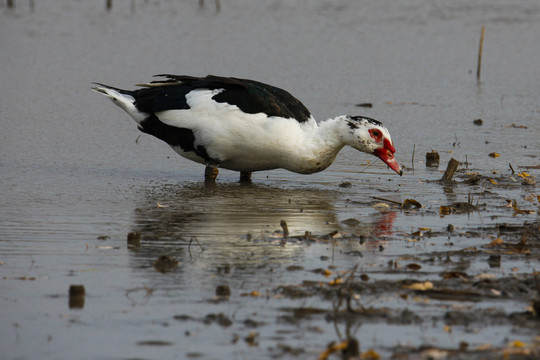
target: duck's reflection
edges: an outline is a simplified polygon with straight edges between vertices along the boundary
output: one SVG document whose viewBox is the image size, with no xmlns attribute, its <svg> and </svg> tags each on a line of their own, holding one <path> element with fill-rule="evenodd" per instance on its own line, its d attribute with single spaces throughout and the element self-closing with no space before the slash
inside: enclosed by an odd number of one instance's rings
<svg viewBox="0 0 540 360">
<path fill-rule="evenodd" d="M 334 203 L 339 195 L 339 192 L 320 190 L 289 190 L 255 185 L 245 186 L 234 184 L 226 184 L 208 188 L 202 185 L 177 186 L 169 185 L 143 189 L 140 205 L 135 211 L 134 230 L 142 232 L 144 240 L 157 241 L 188 241 L 195 236 L 200 242 L 217 241 L 232 241 L 249 238 L 256 239 L 263 233 L 279 229 L 281 220 L 286 220 L 291 235 L 302 234 L 306 231 L 319 234 L 335 231 L 338 227 Z"/>
<path fill-rule="evenodd" d="M 352 236 L 377 237 L 392 231 L 393 215 L 380 214 L 350 226 L 338 223 L 338 214 L 343 205 L 344 195 L 338 191 L 314 189 L 287 189 L 256 185 L 243 186 L 238 184 L 226 184 L 207 187 L 202 184 L 182 185 L 162 185 L 141 189 L 139 205 L 134 211 L 133 230 L 142 234 L 142 247 L 134 253 L 136 261 L 148 261 L 163 255 L 164 251 L 180 260 L 180 268 L 174 271 L 182 271 L 182 260 L 191 260 L 196 257 L 200 266 L 216 269 L 241 266 L 256 267 L 262 264 L 282 264 L 301 261 L 306 255 L 304 244 L 287 242 L 287 246 L 280 246 L 280 238 L 273 236 L 283 219 L 287 223 L 290 236 L 301 236 L 308 232 L 317 237 L 336 231 L 344 231 Z M 357 245 L 342 245 L 346 247 Z"/>
</svg>

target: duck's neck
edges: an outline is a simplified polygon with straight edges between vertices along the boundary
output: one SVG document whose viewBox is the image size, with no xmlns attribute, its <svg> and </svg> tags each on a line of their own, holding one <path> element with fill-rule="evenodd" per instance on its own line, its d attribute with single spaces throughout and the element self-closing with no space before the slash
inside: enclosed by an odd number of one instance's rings
<svg viewBox="0 0 540 360">
<path fill-rule="evenodd" d="M 297 169 L 292 171 L 309 174 L 321 171 L 329 167 L 334 161 L 338 153 L 346 144 L 343 135 L 347 133 L 346 123 L 341 116 L 321 122 L 306 133 L 305 142 L 303 147 L 304 151 L 296 165 Z"/>
</svg>

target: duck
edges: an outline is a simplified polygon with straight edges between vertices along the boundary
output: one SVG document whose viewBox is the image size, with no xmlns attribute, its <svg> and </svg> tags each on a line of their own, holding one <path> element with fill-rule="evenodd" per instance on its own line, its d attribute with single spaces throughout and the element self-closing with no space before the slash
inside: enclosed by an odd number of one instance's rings
<svg viewBox="0 0 540 360">
<path fill-rule="evenodd" d="M 341 149 L 348 146 L 379 158 L 392 170 L 400 175 L 404 172 L 394 156 L 396 151 L 389 132 L 382 122 L 365 116 L 341 115 L 318 123 L 302 102 L 283 89 L 254 80 L 210 75 L 203 77 L 183 75 L 160 74 L 153 76 L 159 78 L 148 83 L 138 84 L 136 90 L 126 90 L 95 82 L 92 90 L 106 96 L 133 118 L 141 132 L 151 135 L 165 142 L 177 153 L 187 159 L 205 165 L 205 181 L 216 181 L 220 168 L 240 172 L 240 182 L 251 182 L 252 172 L 282 168 L 298 174 L 312 174 L 325 170 L 333 163 Z"/>
</svg>

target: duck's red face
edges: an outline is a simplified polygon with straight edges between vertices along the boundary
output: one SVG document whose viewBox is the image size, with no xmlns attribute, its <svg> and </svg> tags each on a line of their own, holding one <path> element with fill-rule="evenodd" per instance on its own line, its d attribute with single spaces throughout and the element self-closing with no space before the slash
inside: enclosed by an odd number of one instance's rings
<svg viewBox="0 0 540 360">
<path fill-rule="evenodd" d="M 377 128 L 369 129 L 369 133 L 375 142 L 382 145 L 381 147 L 377 148 L 372 153 L 379 158 L 389 166 L 393 170 L 401 176 L 403 173 L 401 167 L 395 159 L 394 154 L 396 150 L 395 149 L 392 142 L 389 138 L 384 137 L 383 133 Z"/>
</svg>

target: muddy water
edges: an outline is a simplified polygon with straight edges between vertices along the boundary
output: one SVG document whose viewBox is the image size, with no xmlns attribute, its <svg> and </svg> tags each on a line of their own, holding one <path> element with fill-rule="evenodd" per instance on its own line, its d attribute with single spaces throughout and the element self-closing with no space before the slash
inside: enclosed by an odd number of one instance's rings
<svg viewBox="0 0 540 360">
<path fill-rule="evenodd" d="M 10 10 L 2 1 L 0 17 L 0 116 L 1 126 L 0 195 L 0 353 L 5 359 L 244 358 L 317 358 L 329 343 L 357 339 L 362 353 L 372 349 L 384 357 L 396 355 L 412 358 L 440 354 L 465 358 L 537 355 L 539 322 L 529 307 L 538 294 L 533 272 L 538 269 L 538 191 L 535 185 L 522 185 L 521 171 L 538 178 L 540 146 L 540 43 L 540 7 L 536 1 L 375 2 L 223 2 L 218 10 L 214 2 L 116 1 L 108 12 L 104 3 L 54 0 L 29 2 L 21 0 Z M 386 122 L 407 172 L 402 179 L 361 153 L 346 149 L 326 172 L 307 177 L 279 171 L 256 173 L 252 187 L 236 184 L 237 174 L 223 170 L 215 187 L 204 187 L 201 166 L 179 158 L 164 143 L 138 132 L 132 122 L 109 102 L 88 90 L 94 80 L 123 87 L 149 80 L 155 73 L 214 74 L 253 78 L 283 87 L 299 97 L 319 120 L 342 113 L 367 115 Z M 453 184 L 436 183 L 451 157 L 463 162 Z M 481 83 L 475 80 L 477 50 L 481 26 L 486 26 Z M 69 287 L 75 283 L 85 286 L 84 302 L 69 305 Z M 441 154 L 441 167 L 426 169 L 423 155 L 434 149 Z M 155 269 L 155 260 L 164 255 L 179 263 L 164 274 Z M 422 209 L 400 210 L 394 203 L 410 198 L 420 201 Z M 141 233 L 141 247 L 128 247 L 126 237 L 129 232 Z M 434 290 L 410 288 L 410 284 L 432 282 Z M 282 238 L 280 220 L 286 220 L 291 236 Z M 470 199 L 475 208 L 462 212 L 460 204 Z M 356 107 L 357 103 L 373 103 L 373 108 Z M 479 180 L 470 182 L 471 173 L 479 173 Z M 507 200 L 516 200 L 516 208 L 507 207 Z M 344 307 L 347 292 L 352 306 Z M 441 215 L 440 206 L 452 209 Z"/>
</svg>

